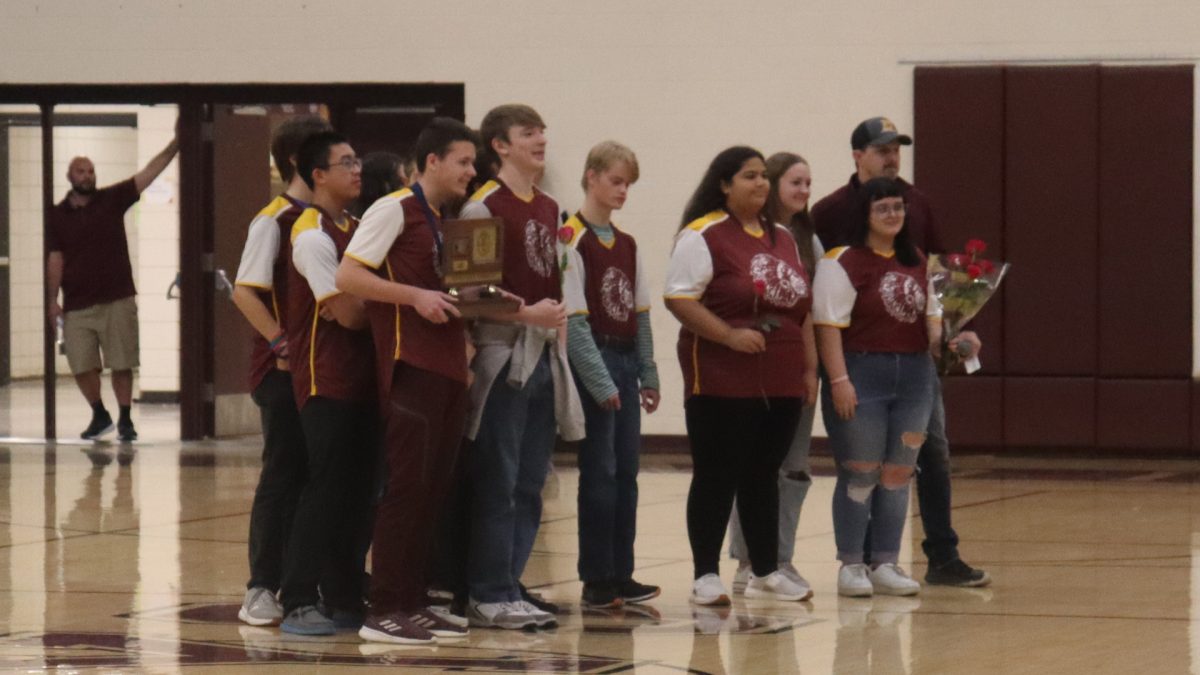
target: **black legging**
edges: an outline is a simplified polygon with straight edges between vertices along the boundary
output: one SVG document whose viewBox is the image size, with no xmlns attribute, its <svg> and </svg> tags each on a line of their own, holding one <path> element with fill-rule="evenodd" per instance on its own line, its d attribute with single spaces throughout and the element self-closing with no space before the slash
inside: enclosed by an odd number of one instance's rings
<svg viewBox="0 0 1200 675">
<path fill-rule="evenodd" d="M 802 399 L 797 397 L 775 398 L 730 398 L 696 395 L 685 403 L 685 418 L 693 461 L 693 476 L 687 501 L 687 527 L 693 555 L 695 579 L 710 573 L 719 573 L 720 552 L 735 496 L 753 571 L 756 576 L 765 576 L 776 570 L 778 563 L 778 471 L 792 441 L 802 408 Z"/>
</svg>

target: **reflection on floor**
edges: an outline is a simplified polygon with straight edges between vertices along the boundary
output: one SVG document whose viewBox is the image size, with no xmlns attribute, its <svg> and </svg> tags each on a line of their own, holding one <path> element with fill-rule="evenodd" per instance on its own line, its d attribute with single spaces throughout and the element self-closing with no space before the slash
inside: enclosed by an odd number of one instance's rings
<svg viewBox="0 0 1200 675">
<path fill-rule="evenodd" d="M 960 460 L 955 481 L 955 520 L 966 559 L 991 571 L 994 586 L 972 591 L 927 586 L 917 598 L 838 599 L 830 514 L 832 479 L 823 461 L 802 517 L 796 564 L 813 584 L 817 595 L 808 603 L 742 601 L 725 610 L 693 608 L 686 602 L 692 569 L 682 513 L 689 481 L 686 457 L 649 457 L 642 474 L 637 577 L 665 588 L 653 603 L 610 612 L 581 611 L 576 570 L 575 472 L 571 456 L 564 456 L 547 491 L 545 521 L 525 581 L 565 607 L 558 630 L 528 633 L 475 629 L 463 643 L 420 649 L 364 644 L 353 633 L 306 639 L 242 625 L 234 618 L 245 580 L 247 513 L 258 470 L 258 439 L 187 444 L 153 440 L 130 447 L 108 444 L 85 447 L 0 446 L 0 628 L 0 670 L 71 669 L 176 671 L 181 665 L 240 673 L 248 664 L 316 667 L 392 666 L 407 671 L 650 673 L 1062 673 L 1195 672 L 1200 630 L 1196 482 L 1200 469 L 1193 461 L 1029 460 L 971 457 Z M 924 574 L 919 519 L 914 516 L 901 558 L 918 578 Z"/>
</svg>

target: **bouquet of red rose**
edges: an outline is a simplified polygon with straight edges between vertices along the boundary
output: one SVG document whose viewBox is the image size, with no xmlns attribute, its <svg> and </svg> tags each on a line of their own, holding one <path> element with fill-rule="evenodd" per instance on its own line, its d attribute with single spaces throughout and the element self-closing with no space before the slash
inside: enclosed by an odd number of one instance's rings
<svg viewBox="0 0 1200 675">
<path fill-rule="evenodd" d="M 943 350 L 938 364 L 939 372 L 944 374 L 960 362 L 963 355 L 948 349 L 948 343 L 958 335 L 969 321 L 974 318 L 999 287 L 1009 268 L 1008 263 L 995 263 L 982 257 L 987 248 L 986 243 L 978 239 L 971 239 L 965 245 L 963 253 L 930 256 L 928 274 L 932 291 L 940 302 L 943 312 Z"/>
</svg>

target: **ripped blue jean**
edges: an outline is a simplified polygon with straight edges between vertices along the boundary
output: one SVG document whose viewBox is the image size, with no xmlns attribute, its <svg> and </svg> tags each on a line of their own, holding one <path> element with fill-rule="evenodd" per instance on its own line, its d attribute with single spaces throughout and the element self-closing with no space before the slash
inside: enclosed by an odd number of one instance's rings
<svg viewBox="0 0 1200 675">
<path fill-rule="evenodd" d="M 864 544 L 869 522 L 872 564 L 897 563 L 907 512 L 912 470 L 925 437 L 932 410 L 936 374 L 931 357 L 925 352 L 914 354 L 849 352 L 845 356 L 848 374 L 859 401 L 852 420 L 843 420 L 835 414 L 828 415 L 828 431 L 832 450 L 837 466 L 837 479 L 833 499 L 833 520 L 839 560 L 846 564 L 863 563 Z M 831 386 L 822 389 L 822 401 L 827 410 L 833 410 Z"/>
</svg>

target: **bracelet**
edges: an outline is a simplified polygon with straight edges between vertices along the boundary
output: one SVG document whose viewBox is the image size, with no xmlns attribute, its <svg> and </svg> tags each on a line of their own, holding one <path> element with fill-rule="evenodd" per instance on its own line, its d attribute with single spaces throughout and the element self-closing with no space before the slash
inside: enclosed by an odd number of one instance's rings
<svg viewBox="0 0 1200 675">
<path fill-rule="evenodd" d="M 848 382 L 850 378 L 849 379 L 848 373 L 844 375 L 834 379 L 830 380 L 830 385 L 837 384 L 843 382 Z"/>
</svg>

